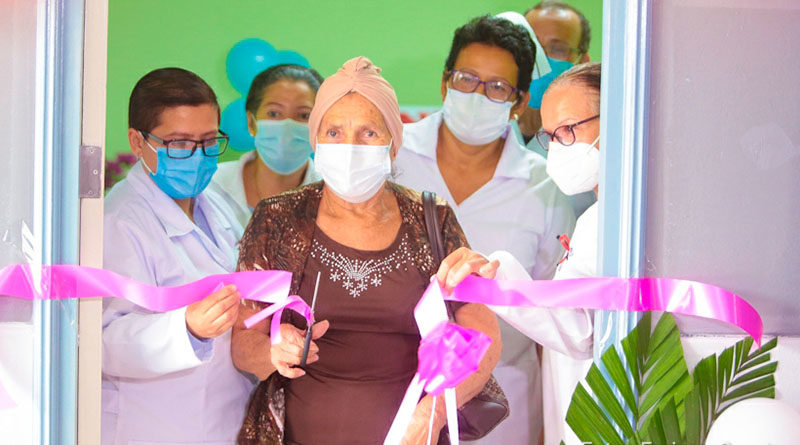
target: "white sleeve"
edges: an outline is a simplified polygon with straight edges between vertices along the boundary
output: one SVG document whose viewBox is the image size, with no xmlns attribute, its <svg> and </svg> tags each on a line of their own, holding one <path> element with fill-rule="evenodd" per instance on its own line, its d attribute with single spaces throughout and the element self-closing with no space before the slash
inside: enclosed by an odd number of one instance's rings
<svg viewBox="0 0 800 445">
<path fill-rule="evenodd" d="M 593 331 L 591 311 L 586 309 L 522 307 L 500 306 L 488 306 L 492 311 L 512 326 L 542 346 L 562 353 L 575 358 L 590 358 L 592 354 L 592 339 Z M 508 280 L 531 280 L 530 276 L 522 265 L 514 256 L 505 251 L 496 251 L 488 256 L 489 260 L 498 260 L 500 264 L 496 278 Z"/>
<path fill-rule="evenodd" d="M 575 213 L 570 200 L 554 186 L 551 204 L 547 206 L 548 216 L 548 225 L 539 242 L 534 266 L 531 272 L 533 278 L 538 280 L 543 279 L 553 279 L 559 261 L 563 255 L 563 248 L 558 238 L 562 233 L 572 237 L 576 222 Z"/>
<path fill-rule="evenodd" d="M 132 378 L 150 378 L 198 366 L 211 356 L 211 342 L 197 342 L 194 348 L 185 321 L 185 308 L 163 313 L 154 313 L 119 298 L 108 298 L 104 300 L 103 323 L 103 372 L 109 375 Z M 169 246 L 158 246 L 135 225 L 107 219 L 104 229 L 104 268 L 149 284 L 156 284 L 154 265 L 148 261 L 147 249 L 162 249 Z"/>
</svg>

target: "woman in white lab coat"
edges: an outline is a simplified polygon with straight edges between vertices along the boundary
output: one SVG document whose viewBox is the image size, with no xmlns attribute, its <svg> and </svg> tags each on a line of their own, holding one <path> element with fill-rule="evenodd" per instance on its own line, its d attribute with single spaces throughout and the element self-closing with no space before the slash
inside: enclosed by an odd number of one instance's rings
<svg viewBox="0 0 800 445">
<path fill-rule="evenodd" d="M 547 172 L 566 195 L 573 195 L 589 191 L 598 192 L 599 158 L 599 123 L 601 67 L 599 63 L 586 63 L 572 68 L 555 79 L 544 95 L 541 109 L 543 129 L 536 135 L 542 145 L 548 148 Z M 584 355 L 578 354 L 566 355 L 558 351 L 545 348 L 542 356 L 544 396 L 545 445 L 557 445 L 563 439 L 567 445 L 581 444 L 564 420 L 574 390 L 578 382 L 584 378 L 591 364 L 591 351 L 587 348 Z M 598 206 L 596 202 L 579 217 L 572 240 L 568 241 L 568 250 L 556 272 L 555 279 L 583 278 L 596 276 L 598 229 L 597 220 Z M 591 330 L 587 336 L 587 346 L 591 347 Z"/>
<path fill-rule="evenodd" d="M 212 89 L 195 74 L 178 68 L 165 68 L 146 74 L 135 86 L 130 98 L 128 139 L 132 150 L 139 159 L 125 179 L 112 188 L 105 200 L 104 233 L 104 267 L 147 284 L 162 286 L 181 285 L 212 274 L 233 272 L 237 256 L 236 244 L 244 231 L 223 198 L 205 189 L 217 167 L 217 157 L 227 148 L 227 137 L 219 132 L 219 107 Z M 230 328 L 238 314 L 240 296 L 233 286 L 226 286 L 185 308 L 157 314 L 118 298 L 104 301 L 103 324 L 103 408 L 102 441 L 106 444 L 234 444 L 252 385 L 248 378 L 233 367 L 230 351 Z"/>
<path fill-rule="evenodd" d="M 404 128 L 403 143 L 395 164 L 395 180 L 402 185 L 419 190 L 429 190 L 448 201 L 464 231 L 470 246 L 478 252 L 508 251 L 497 277 L 551 279 L 563 250 L 556 236 L 572 232 L 574 215 L 569 201 L 546 175 L 544 158 L 524 148 L 511 131 L 510 121 L 527 107 L 535 52 L 533 42 L 525 29 L 504 18 L 484 16 L 475 19 L 456 30 L 441 82 L 443 110 Z M 580 334 L 589 321 L 585 314 L 574 311 L 550 311 L 537 309 L 491 308 L 508 322 L 500 322 L 504 349 L 494 374 L 509 399 L 510 417 L 478 443 L 495 444 L 537 444 L 540 436 L 542 412 L 538 357 L 535 343 L 516 328 L 527 327 L 526 333 L 539 342 L 566 351 L 584 348 Z M 506 275 L 513 255 L 522 265 L 516 273 Z"/>
<path fill-rule="evenodd" d="M 255 207 L 261 200 L 319 180 L 311 158 L 312 148 L 308 140 L 308 119 L 315 101 L 315 97 L 323 79 L 315 70 L 297 65 L 278 65 L 265 70 L 254 78 L 249 89 L 245 106 L 250 134 L 254 136 L 256 149 L 243 155 L 239 160 L 222 163 L 215 174 L 210 187 L 224 197 L 234 211 L 239 222 L 246 227 Z"/>
</svg>

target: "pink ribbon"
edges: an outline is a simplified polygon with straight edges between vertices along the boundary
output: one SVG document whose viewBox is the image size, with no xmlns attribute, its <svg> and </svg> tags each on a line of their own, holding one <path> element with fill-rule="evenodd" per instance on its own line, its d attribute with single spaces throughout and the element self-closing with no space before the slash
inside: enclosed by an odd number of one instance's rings
<svg viewBox="0 0 800 445">
<path fill-rule="evenodd" d="M 447 300 L 505 306 L 586 308 L 599 310 L 662 311 L 703 317 L 727 322 L 744 330 L 760 345 L 764 325 L 757 311 L 742 298 L 719 287 L 692 281 L 661 278 L 624 279 L 620 278 L 589 278 L 555 281 L 496 281 L 470 276 L 457 286 Z M 39 269 L 24 265 L 11 265 L 0 270 L 0 294 L 26 299 L 64 299 L 118 296 L 150 310 L 160 312 L 174 310 L 200 300 L 215 290 L 222 283 L 236 285 L 243 298 L 274 304 L 248 320 L 250 326 L 287 308 L 298 312 L 311 322 L 310 308 L 301 298 L 288 295 L 292 274 L 284 271 L 253 271 L 212 275 L 184 285 L 171 287 L 150 286 L 106 270 L 70 265 L 43 266 Z M 447 319 L 439 286 L 433 283 L 426 291 L 414 311 L 423 338 Z M 273 341 L 280 338 L 280 316 L 275 316 L 271 326 Z M 0 407 L 14 404 L 0 388 Z"/>
<path fill-rule="evenodd" d="M 425 386 L 425 391 L 435 396 L 441 395 L 445 388 L 454 388 L 470 375 L 478 370 L 480 362 L 492 342 L 489 336 L 479 331 L 467 328 L 451 323 L 441 323 L 422 339 L 418 351 L 418 371 L 421 381 Z"/>
<path fill-rule="evenodd" d="M 106 270 L 72 265 L 60 265 L 33 267 L 26 265 L 11 265 L 0 269 L 0 294 L 30 300 L 67 299 L 102 297 L 119 297 L 155 312 L 164 312 L 178 309 L 200 300 L 219 289 L 224 285 L 235 284 L 243 298 L 267 303 L 286 302 L 291 283 L 291 273 L 284 271 L 253 271 L 213 275 L 180 286 L 162 287 L 148 285 Z M 16 404 L 0 382 L 0 410 L 14 408 Z M 287 307 L 294 308 L 290 300 Z"/>
<path fill-rule="evenodd" d="M 221 283 L 227 285 L 234 284 L 244 299 L 271 303 L 283 300 L 288 293 L 291 283 L 291 273 L 284 271 L 252 271 L 212 275 L 180 286 L 164 287 L 148 285 L 107 270 L 73 265 L 61 265 L 43 266 L 39 269 L 26 265 L 10 265 L 0 270 L 0 295 L 6 295 L 29 300 L 70 299 L 100 297 L 114 297 L 123 298 L 137 305 L 155 312 L 165 312 L 181 308 L 201 300 L 218 289 Z"/>
<path fill-rule="evenodd" d="M 557 308 L 580 308 L 602 310 L 647 311 L 663 311 L 678 314 L 697 316 L 722 321 L 738 327 L 751 336 L 760 347 L 763 331 L 763 323 L 759 314 L 748 302 L 735 294 L 719 287 L 694 281 L 663 278 L 621 278 L 605 277 L 562 280 L 522 281 L 502 280 L 490 280 L 470 275 L 454 288 L 452 295 L 446 296 L 447 300 L 502 306 Z"/>
</svg>

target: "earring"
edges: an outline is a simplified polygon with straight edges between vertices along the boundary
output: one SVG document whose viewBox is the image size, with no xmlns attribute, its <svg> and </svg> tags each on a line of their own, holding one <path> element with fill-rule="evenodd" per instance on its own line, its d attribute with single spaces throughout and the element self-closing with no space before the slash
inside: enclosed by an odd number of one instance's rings
<svg viewBox="0 0 800 445">
<path fill-rule="evenodd" d="M 518 120 L 519 116 L 517 113 L 515 113 L 512 115 L 512 119 L 514 120 Z"/>
</svg>

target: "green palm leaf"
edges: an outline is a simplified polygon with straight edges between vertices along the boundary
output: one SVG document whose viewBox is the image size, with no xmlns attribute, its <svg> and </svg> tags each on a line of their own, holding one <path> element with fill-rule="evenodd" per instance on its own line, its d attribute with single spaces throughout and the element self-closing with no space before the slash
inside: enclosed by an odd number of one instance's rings
<svg viewBox="0 0 800 445">
<path fill-rule="evenodd" d="M 587 388 L 581 383 L 577 388 L 567 412 L 566 421 L 583 442 L 618 444 L 641 443 L 641 439 L 654 437 L 650 431 L 655 431 L 666 440 L 681 434 L 684 429 L 682 419 L 684 397 L 692 388 L 691 381 L 683 355 L 679 332 L 672 316 L 666 313 L 662 316 L 651 332 L 651 313 L 645 313 L 637 325 L 622 342 L 622 355 L 613 347 L 602 354 L 601 360 L 607 371 L 611 382 L 604 377 L 597 364 L 592 364 L 586 379 Z M 626 415 L 626 411 L 632 414 L 631 419 Z"/>
<path fill-rule="evenodd" d="M 712 424 L 727 407 L 739 401 L 756 397 L 774 398 L 775 392 L 774 374 L 777 368 L 777 362 L 770 361 L 770 352 L 777 344 L 777 338 L 772 339 L 754 352 L 749 353 L 753 345 L 753 338 L 747 337 L 722 352 L 718 358 L 715 354 L 701 360 L 696 366 L 692 376 L 694 383 L 692 390 L 686 397 L 687 410 L 696 415 L 687 414 L 686 435 L 688 444 L 699 444 L 705 441 L 706 436 Z"/>
</svg>

